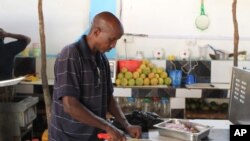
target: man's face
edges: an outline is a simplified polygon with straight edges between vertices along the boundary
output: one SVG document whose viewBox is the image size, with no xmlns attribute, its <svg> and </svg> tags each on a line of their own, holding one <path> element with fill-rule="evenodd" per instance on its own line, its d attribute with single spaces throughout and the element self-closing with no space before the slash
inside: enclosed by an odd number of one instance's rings
<svg viewBox="0 0 250 141">
<path fill-rule="evenodd" d="M 102 31 L 100 28 L 99 34 L 95 37 L 97 37 L 97 42 L 96 47 L 98 51 L 102 53 L 110 51 L 113 47 L 114 49 L 116 45 L 118 39 L 120 39 L 123 33 L 122 31 L 116 30 L 112 32 L 112 30 Z"/>
</svg>

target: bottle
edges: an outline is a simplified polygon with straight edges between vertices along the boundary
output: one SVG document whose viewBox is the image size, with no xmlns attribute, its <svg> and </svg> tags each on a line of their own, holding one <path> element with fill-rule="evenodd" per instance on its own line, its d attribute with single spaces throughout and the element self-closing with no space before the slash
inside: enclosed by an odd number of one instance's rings
<svg viewBox="0 0 250 141">
<path fill-rule="evenodd" d="M 123 97 L 115 97 L 115 99 L 116 103 L 120 106 L 123 112 L 125 112 L 126 108 L 125 106 L 127 105 L 124 105 L 124 102 Z"/>
<path fill-rule="evenodd" d="M 160 115 L 160 110 L 161 106 L 160 99 L 159 97 L 154 97 L 152 98 L 153 102 L 153 108 L 152 112 L 154 112 L 159 115 Z"/>
<path fill-rule="evenodd" d="M 169 101 L 167 97 L 162 97 L 160 103 L 161 101 L 160 115 L 162 118 L 166 118 L 170 117 L 170 106 Z"/>
<path fill-rule="evenodd" d="M 136 51 L 136 58 L 141 60 L 142 59 L 144 58 L 144 54 L 143 51 Z"/>
<path fill-rule="evenodd" d="M 132 97 L 128 97 L 127 100 L 127 104 L 126 108 L 127 106 L 127 111 L 128 113 L 134 111 L 135 109 L 135 99 Z"/>
<path fill-rule="evenodd" d="M 138 98 L 135 99 L 135 109 L 139 111 L 141 111 L 143 106 L 143 99 L 138 97 Z"/>
<path fill-rule="evenodd" d="M 40 44 L 38 43 L 32 43 L 32 51 L 31 49 L 32 53 L 31 51 L 31 56 L 35 57 L 39 57 L 41 52 Z"/>
<path fill-rule="evenodd" d="M 146 112 L 151 112 L 151 99 L 149 98 L 144 98 L 143 103 L 143 111 Z"/>
</svg>

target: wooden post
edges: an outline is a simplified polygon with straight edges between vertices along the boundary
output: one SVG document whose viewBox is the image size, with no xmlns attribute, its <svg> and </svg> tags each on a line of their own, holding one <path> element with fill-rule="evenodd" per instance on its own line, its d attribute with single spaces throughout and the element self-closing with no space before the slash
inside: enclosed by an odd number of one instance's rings
<svg viewBox="0 0 250 141">
<path fill-rule="evenodd" d="M 46 46 L 44 24 L 43 14 L 42 3 L 43 0 L 38 0 L 38 7 L 39 25 L 40 40 L 41 44 L 41 75 L 42 81 L 43 93 L 45 104 L 47 120 L 48 127 L 50 123 L 51 113 L 51 95 L 50 95 L 48 83 L 46 71 Z"/>
<path fill-rule="evenodd" d="M 238 51 L 239 37 L 238 28 L 238 24 L 236 15 L 237 5 L 237 0 L 234 0 L 232 6 L 233 23 L 234 25 L 234 66 L 236 66 L 237 68 L 238 64 Z"/>
</svg>

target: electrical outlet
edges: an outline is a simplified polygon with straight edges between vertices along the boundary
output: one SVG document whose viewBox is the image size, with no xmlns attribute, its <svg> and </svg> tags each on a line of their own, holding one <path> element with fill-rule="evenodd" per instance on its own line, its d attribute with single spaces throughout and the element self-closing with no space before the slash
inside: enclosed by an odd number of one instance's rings
<svg viewBox="0 0 250 141">
<path fill-rule="evenodd" d="M 132 36 L 124 36 L 123 39 L 124 42 L 128 43 L 132 43 L 134 41 L 134 37 Z"/>
</svg>

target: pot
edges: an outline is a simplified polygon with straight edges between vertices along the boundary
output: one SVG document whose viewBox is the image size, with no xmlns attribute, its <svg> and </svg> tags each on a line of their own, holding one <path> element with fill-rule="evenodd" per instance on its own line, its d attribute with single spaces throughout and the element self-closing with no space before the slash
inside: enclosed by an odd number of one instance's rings
<svg viewBox="0 0 250 141">
<path fill-rule="evenodd" d="M 217 50 L 210 45 L 208 45 L 210 44 L 206 45 L 214 51 L 214 54 L 209 54 L 210 58 L 214 60 L 226 60 L 230 57 L 233 57 L 234 55 L 234 53 L 227 53 L 220 50 Z M 237 53 L 238 57 L 241 55 L 244 55 L 242 56 L 246 55 L 246 51 L 241 51 Z"/>
<path fill-rule="evenodd" d="M 227 60 L 229 55 L 229 54 L 226 53 L 220 50 L 215 49 L 215 48 L 208 44 L 207 46 L 213 50 L 214 52 L 214 56 L 213 54 L 209 54 L 211 58 L 211 59 L 218 60 Z"/>
</svg>

